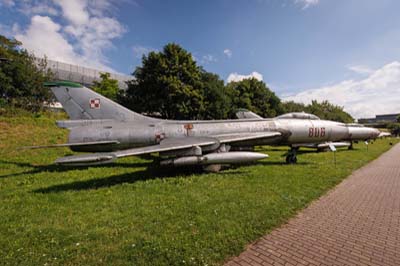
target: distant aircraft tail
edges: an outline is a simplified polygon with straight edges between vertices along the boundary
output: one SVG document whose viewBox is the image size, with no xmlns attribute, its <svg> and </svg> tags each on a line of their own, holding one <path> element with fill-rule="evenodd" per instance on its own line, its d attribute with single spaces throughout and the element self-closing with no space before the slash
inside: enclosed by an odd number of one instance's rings
<svg viewBox="0 0 400 266">
<path fill-rule="evenodd" d="M 87 120 L 98 119 L 111 119 L 119 121 L 131 121 L 135 120 L 148 121 L 154 121 L 159 119 L 147 117 L 132 111 L 95 92 L 77 83 L 69 82 L 48 82 L 44 85 L 52 88 L 51 89 L 57 99 L 61 104 L 72 120 L 79 120 L 83 119 Z"/>
</svg>

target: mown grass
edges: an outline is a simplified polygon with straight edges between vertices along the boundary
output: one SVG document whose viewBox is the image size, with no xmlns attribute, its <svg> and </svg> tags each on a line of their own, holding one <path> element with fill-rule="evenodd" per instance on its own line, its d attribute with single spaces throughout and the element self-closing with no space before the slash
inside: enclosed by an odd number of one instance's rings
<svg viewBox="0 0 400 266">
<path fill-rule="evenodd" d="M 123 159 L 112 165 L 84 168 L 65 168 L 51 165 L 56 158 L 71 153 L 68 149 L 18 150 L 19 146 L 58 143 L 65 142 L 67 131 L 56 128 L 54 122 L 57 117 L 24 115 L 2 116 L 0 122 L 0 264 L 5 265 L 213 265 L 222 263 L 231 256 L 236 255 L 249 243 L 286 221 L 302 208 L 334 186 L 353 171 L 390 148 L 389 143 L 397 140 L 379 140 L 369 146 L 367 151 L 365 144 L 357 144 L 354 151 L 340 150 L 336 155 L 337 164 L 335 168 L 333 153 L 316 153 L 306 152 L 299 155 L 297 165 L 283 165 L 285 148 L 262 147 L 260 151 L 268 153 L 271 157 L 256 164 L 234 168 L 215 174 L 206 174 L 184 170 L 168 171 L 152 166 L 151 161 L 135 157 Z"/>
</svg>

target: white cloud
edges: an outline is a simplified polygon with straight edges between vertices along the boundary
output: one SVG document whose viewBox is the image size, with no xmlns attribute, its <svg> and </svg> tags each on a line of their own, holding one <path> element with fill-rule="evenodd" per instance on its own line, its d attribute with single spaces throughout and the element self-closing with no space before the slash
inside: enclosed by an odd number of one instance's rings
<svg viewBox="0 0 400 266">
<path fill-rule="evenodd" d="M 396 113 L 400 112 L 400 62 L 394 61 L 373 72 L 366 78 L 358 80 L 346 80 L 335 85 L 314 89 L 307 90 L 292 96 L 283 99 L 306 103 L 310 103 L 313 99 L 320 101 L 327 100 L 337 105 L 343 106 L 346 111 L 356 118 L 373 117 L 377 114 L 392 113 Z"/>
<path fill-rule="evenodd" d="M 312 6 L 319 4 L 319 0 L 295 0 L 295 3 L 298 4 L 302 5 L 304 7 L 301 9 L 306 9 Z"/>
<path fill-rule="evenodd" d="M 232 56 L 232 51 L 229 49 L 224 49 L 223 53 L 229 58 L 233 57 Z"/>
<path fill-rule="evenodd" d="M 20 7 L 18 9 L 19 11 L 28 16 L 37 14 L 55 16 L 59 14 L 58 10 L 53 6 L 51 2 L 47 1 L 25 1 L 20 3 Z"/>
<path fill-rule="evenodd" d="M 42 57 L 45 55 L 52 59 L 72 63 L 77 59 L 78 55 L 74 51 L 73 46 L 68 43 L 64 38 L 60 32 L 62 27 L 58 24 L 53 21 L 50 17 L 37 15 L 31 18 L 31 23 L 25 32 L 15 35 L 16 39 L 20 40 L 25 48 L 30 51 L 34 51 L 36 56 Z"/>
<path fill-rule="evenodd" d="M 104 54 L 107 49 L 113 48 L 113 40 L 123 35 L 126 31 L 125 27 L 115 18 L 107 15 L 109 12 L 111 0 L 50 0 L 38 2 L 34 0 L 21 2 L 16 9 L 27 15 L 35 15 L 31 18 L 31 22 L 24 31 L 19 30 L 15 37 L 23 42 L 23 46 L 34 53 L 39 56 L 47 55 L 48 58 L 74 64 L 97 68 L 106 71 L 113 71 L 107 66 L 108 60 Z M 56 21 L 51 17 L 61 13 L 60 18 L 65 19 Z M 45 14 L 49 16 L 40 16 L 34 14 Z"/>
<path fill-rule="evenodd" d="M 213 55 L 209 54 L 202 56 L 201 61 L 200 59 L 200 63 L 205 64 L 211 63 L 213 62 L 217 62 L 217 60 Z"/>
<path fill-rule="evenodd" d="M 137 45 L 132 47 L 133 53 L 136 58 L 141 59 L 143 55 L 147 55 L 148 53 L 152 51 L 156 51 L 156 49 L 151 49 L 153 48 Z"/>
<path fill-rule="evenodd" d="M 59 5 L 62 9 L 64 17 L 68 19 L 72 24 L 77 25 L 82 25 L 88 22 L 89 20 L 89 14 L 87 8 L 87 1 L 85 0 L 53 0 L 55 4 Z"/>
<path fill-rule="evenodd" d="M 347 68 L 352 71 L 358 74 L 370 74 L 374 72 L 375 71 L 367 66 L 363 65 L 350 65 L 352 66 L 348 66 Z"/>
<path fill-rule="evenodd" d="M 235 82 L 240 81 L 246 79 L 254 78 L 260 81 L 264 80 L 262 74 L 259 73 L 254 71 L 248 75 L 242 75 L 235 72 L 236 73 L 232 73 L 228 76 L 227 81 L 228 83 L 233 81 Z"/>
<path fill-rule="evenodd" d="M 2 6 L 11 7 L 15 6 L 15 1 L 13 0 L 0 0 L 0 7 Z"/>
</svg>

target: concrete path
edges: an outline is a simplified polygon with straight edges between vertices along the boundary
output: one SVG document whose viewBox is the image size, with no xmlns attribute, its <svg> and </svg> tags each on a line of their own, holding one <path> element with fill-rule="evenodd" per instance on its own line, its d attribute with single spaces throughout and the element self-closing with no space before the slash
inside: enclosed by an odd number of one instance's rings
<svg viewBox="0 0 400 266">
<path fill-rule="evenodd" d="M 379 158 L 358 170 L 336 187 L 304 210 L 286 224 L 261 238 L 255 243 L 249 246 L 241 255 L 231 260 L 226 264 L 230 266 L 249 265 L 391 265 L 396 266 L 400 265 L 400 143 Z"/>
</svg>

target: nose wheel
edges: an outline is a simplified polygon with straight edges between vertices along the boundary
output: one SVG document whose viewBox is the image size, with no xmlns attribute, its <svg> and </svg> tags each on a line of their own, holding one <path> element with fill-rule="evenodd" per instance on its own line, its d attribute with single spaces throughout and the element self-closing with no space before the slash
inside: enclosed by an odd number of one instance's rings
<svg viewBox="0 0 400 266">
<path fill-rule="evenodd" d="M 289 164 L 295 164 L 297 163 L 297 159 L 296 152 L 297 149 L 293 148 L 291 148 L 288 153 L 286 157 L 286 163 Z"/>
</svg>

